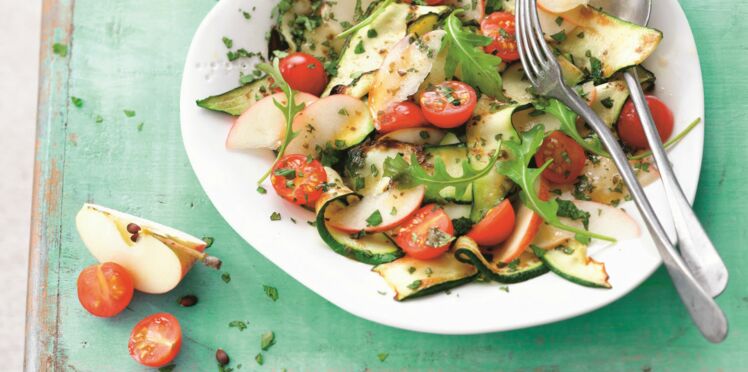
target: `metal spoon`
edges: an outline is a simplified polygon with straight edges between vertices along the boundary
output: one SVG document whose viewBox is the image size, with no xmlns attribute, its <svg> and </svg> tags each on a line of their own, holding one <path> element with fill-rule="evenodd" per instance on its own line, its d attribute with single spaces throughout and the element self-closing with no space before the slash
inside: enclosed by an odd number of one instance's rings
<svg viewBox="0 0 748 372">
<path fill-rule="evenodd" d="M 631 97 L 641 121 L 656 164 L 660 172 L 666 195 L 672 214 L 677 235 L 681 255 L 694 277 L 707 293 L 714 298 L 725 290 L 728 280 L 728 273 L 725 265 L 691 207 L 680 186 L 671 166 L 661 140 L 659 136 L 639 81 L 635 68 L 630 68 L 624 72 L 624 77 L 628 85 Z M 646 26 L 649 20 L 652 6 L 651 0 L 592 0 L 590 6 L 603 8 L 606 12 L 633 23 Z"/>
</svg>

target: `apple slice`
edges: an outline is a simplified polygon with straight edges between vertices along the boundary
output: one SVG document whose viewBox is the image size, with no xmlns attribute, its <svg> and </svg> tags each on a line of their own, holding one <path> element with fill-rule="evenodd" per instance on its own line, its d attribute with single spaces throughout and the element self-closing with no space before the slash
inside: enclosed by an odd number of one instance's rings
<svg viewBox="0 0 748 372">
<path fill-rule="evenodd" d="M 298 134 L 289 144 L 286 150 L 287 154 L 298 154 L 311 155 L 317 157 L 319 150 L 332 146 L 335 150 L 343 150 L 361 143 L 374 129 L 373 121 L 365 102 L 351 96 L 339 94 L 324 97 L 309 105 L 296 116 L 293 123 L 293 130 Z"/>
<path fill-rule="evenodd" d="M 465 11 L 460 14 L 460 18 L 466 21 L 474 21 L 479 24 L 485 15 L 485 0 L 447 0 L 442 3 L 445 5 L 452 6 L 456 9 L 462 9 Z"/>
<path fill-rule="evenodd" d="M 566 12 L 576 8 L 580 6 L 586 6 L 589 2 L 589 0 L 538 0 L 537 4 L 539 8 L 548 12 L 557 14 Z"/>
<path fill-rule="evenodd" d="M 550 40 L 552 35 L 558 34 L 562 32 L 568 37 L 572 36 L 573 32 L 577 25 L 564 19 L 563 16 L 559 21 L 559 15 L 551 13 L 539 7 L 538 14 L 540 25 L 546 39 Z"/>
<path fill-rule="evenodd" d="M 250 107 L 235 120 L 229 132 L 226 142 L 226 148 L 235 150 L 250 149 L 276 149 L 281 143 L 285 130 L 285 118 L 282 112 L 275 106 L 274 99 L 286 105 L 286 98 L 284 93 L 277 93 L 260 100 Z M 319 99 L 309 93 L 297 92 L 295 96 L 296 103 L 308 105 Z"/>
<path fill-rule="evenodd" d="M 500 246 L 496 252 L 499 261 L 508 264 L 520 256 L 527 248 L 534 239 L 543 221 L 541 217 L 529 208 L 521 203 L 516 213 L 515 227 L 512 233 L 506 241 Z"/>
<path fill-rule="evenodd" d="M 216 269 L 220 268 L 221 261 L 204 253 L 206 243 L 202 240 L 172 228 L 144 219 L 111 209 L 91 204 L 84 204 L 76 217 L 76 226 L 82 240 L 94 257 L 100 262 L 114 262 L 126 268 L 133 276 L 135 288 L 142 292 L 156 294 L 165 293 L 176 287 L 197 260 Z"/>
<path fill-rule="evenodd" d="M 426 145 L 435 146 L 440 144 L 447 132 L 443 130 L 433 127 L 417 127 L 413 128 L 406 128 L 393 131 L 381 136 L 378 140 L 382 141 L 389 140 L 416 145 Z"/>
<path fill-rule="evenodd" d="M 400 224 L 420 207 L 426 190 L 422 185 L 408 189 L 400 189 L 396 187 L 392 187 L 382 192 L 365 196 L 359 201 L 346 207 L 329 217 L 328 224 L 335 229 L 350 233 L 355 233 L 360 231 L 373 232 L 381 232 L 390 230 Z"/>
</svg>

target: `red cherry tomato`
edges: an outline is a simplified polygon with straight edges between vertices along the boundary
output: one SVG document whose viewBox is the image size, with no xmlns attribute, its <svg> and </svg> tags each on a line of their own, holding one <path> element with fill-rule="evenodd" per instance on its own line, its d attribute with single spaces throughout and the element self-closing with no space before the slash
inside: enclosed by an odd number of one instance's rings
<svg viewBox="0 0 748 372">
<path fill-rule="evenodd" d="M 377 128 L 379 132 L 385 133 L 400 129 L 418 127 L 428 124 L 420 107 L 414 103 L 409 101 L 404 101 L 393 105 L 384 112 L 379 114 L 377 122 Z"/>
<path fill-rule="evenodd" d="M 503 12 L 494 12 L 481 21 L 480 28 L 482 34 L 495 40 L 484 48 L 485 52 L 499 57 L 508 62 L 520 59 L 517 47 L 515 24 L 515 17 L 511 13 Z"/>
<path fill-rule="evenodd" d="M 156 313 L 145 318 L 135 325 L 131 333 L 128 345 L 129 352 L 132 358 L 139 363 L 145 366 L 157 368 L 165 365 L 171 362 L 179 352 L 182 344 L 182 334 L 180 326 L 177 320 L 173 315 L 166 313 Z"/>
<path fill-rule="evenodd" d="M 323 92 L 327 84 L 327 75 L 321 62 L 315 57 L 305 53 L 300 52 L 296 52 L 288 55 L 280 60 L 279 67 L 281 73 L 284 79 L 292 89 L 318 96 Z"/>
<path fill-rule="evenodd" d="M 80 273 L 77 282 L 78 299 L 83 307 L 92 314 L 99 317 L 112 317 L 118 314 L 127 307 L 133 297 L 134 287 L 134 282 L 130 273 L 123 267 L 118 264 L 111 262 L 107 262 L 102 264 L 93 265 L 86 268 Z"/>
<path fill-rule="evenodd" d="M 277 194 L 283 198 L 295 204 L 300 205 L 313 206 L 316 201 L 323 194 L 322 185 L 327 182 L 327 175 L 321 163 L 304 155 L 298 154 L 291 154 L 283 156 L 272 169 L 271 182 Z"/>
<path fill-rule="evenodd" d="M 572 139 L 564 134 L 560 131 L 553 131 L 545 140 L 535 155 L 535 164 L 540 167 L 549 159 L 553 159 L 553 161 L 542 173 L 543 178 L 551 182 L 559 184 L 572 184 L 580 174 L 584 166 L 586 157 L 583 148 Z"/>
<path fill-rule="evenodd" d="M 435 204 L 430 204 L 421 208 L 394 230 L 395 240 L 397 244 L 407 255 L 417 259 L 426 260 L 436 258 L 448 250 L 451 244 L 451 240 L 454 230 L 451 220 L 444 210 Z"/>
<path fill-rule="evenodd" d="M 632 101 L 628 100 L 624 105 L 618 120 L 617 127 L 618 133 L 621 139 L 629 146 L 638 149 L 648 149 L 650 148 L 640 120 Z M 674 118 L 672 112 L 665 103 L 655 96 L 647 95 L 646 99 L 656 126 L 659 136 L 662 141 L 666 141 L 672 134 L 674 125 Z"/>
<path fill-rule="evenodd" d="M 475 90 L 467 84 L 456 81 L 447 81 L 438 84 L 430 88 L 424 92 L 420 99 L 420 103 L 423 114 L 427 121 L 438 127 L 445 128 L 455 128 L 465 123 L 472 115 L 477 103 L 477 96 Z"/>
<path fill-rule="evenodd" d="M 478 245 L 485 246 L 493 246 L 503 242 L 512 234 L 515 224 L 515 213 L 512 205 L 507 198 L 497 206 L 489 210 L 482 220 L 473 226 L 467 236 L 473 239 Z"/>
</svg>

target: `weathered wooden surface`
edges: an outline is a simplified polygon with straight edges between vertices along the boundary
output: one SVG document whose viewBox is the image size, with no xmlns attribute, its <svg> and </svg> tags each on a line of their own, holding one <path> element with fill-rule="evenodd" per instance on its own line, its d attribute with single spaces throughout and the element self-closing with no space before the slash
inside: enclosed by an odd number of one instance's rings
<svg viewBox="0 0 748 372">
<path fill-rule="evenodd" d="M 180 140 L 178 109 L 180 75 L 185 54 L 195 28 L 216 1 L 76 0 L 45 0 L 33 228 L 27 352 L 27 369 L 96 371 L 109 370 L 143 370 L 127 354 L 127 340 L 131 327 L 143 316 L 158 311 L 170 311 L 180 319 L 186 338 L 181 355 L 176 359 L 177 370 L 215 370 L 214 349 L 223 347 L 243 370 L 489 370 L 656 370 L 748 370 L 748 299 L 745 250 L 748 200 L 743 194 L 748 177 L 744 118 L 748 107 L 744 95 L 748 88 L 748 41 L 745 37 L 748 3 L 736 0 L 712 2 L 689 0 L 682 2 L 695 33 L 703 68 L 706 93 L 706 150 L 696 209 L 731 270 L 731 285 L 718 300 L 730 319 L 731 335 L 722 345 L 712 345 L 703 340 L 691 323 L 665 273 L 661 270 L 637 290 L 611 306 L 573 320 L 520 331 L 461 337 L 427 335 L 388 328 L 349 315 L 303 287 L 257 253 L 228 227 L 203 193 L 189 165 Z M 74 215 L 84 201 L 92 201 L 151 218 L 196 234 L 216 237 L 213 254 L 223 257 L 232 282 L 225 284 L 216 273 L 202 267 L 195 269 L 177 289 L 163 296 L 136 295 L 129 309 L 115 319 L 103 320 L 88 315 L 76 301 L 75 280 L 79 271 L 94 261 L 80 241 L 74 228 Z M 278 343 L 264 354 L 265 366 L 255 364 L 261 332 L 275 330 Z M 197 295 L 201 302 L 193 308 L 179 308 L 175 299 L 189 292 Z M 54 42 L 69 44 L 69 55 L 63 59 L 50 51 Z M 279 288 L 280 299 L 273 303 L 263 292 L 263 283 Z M 232 320 L 249 320 L 250 326 L 242 332 L 227 326 Z M 70 105 L 70 95 L 84 99 L 82 109 Z M 125 109 L 137 111 L 132 119 L 122 114 Z M 390 353 L 383 363 L 377 358 L 378 353 Z"/>
</svg>

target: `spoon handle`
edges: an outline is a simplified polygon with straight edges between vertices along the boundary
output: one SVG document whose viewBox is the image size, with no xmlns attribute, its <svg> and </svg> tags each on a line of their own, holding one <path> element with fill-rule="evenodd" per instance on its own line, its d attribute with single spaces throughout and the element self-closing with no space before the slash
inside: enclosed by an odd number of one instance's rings
<svg viewBox="0 0 748 372">
<path fill-rule="evenodd" d="M 725 265 L 691 207 L 680 186 L 669 161 L 655 125 L 643 92 L 635 68 L 625 71 L 624 76 L 629 88 L 632 100 L 642 124 L 656 164 L 660 172 L 666 195 L 672 214 L 677 235 L 680 252 L 686 264 L 695 278 L 708 294 L 715 297 L 724 291 L 728 281 L 728 273 Z"/>
</svg>

